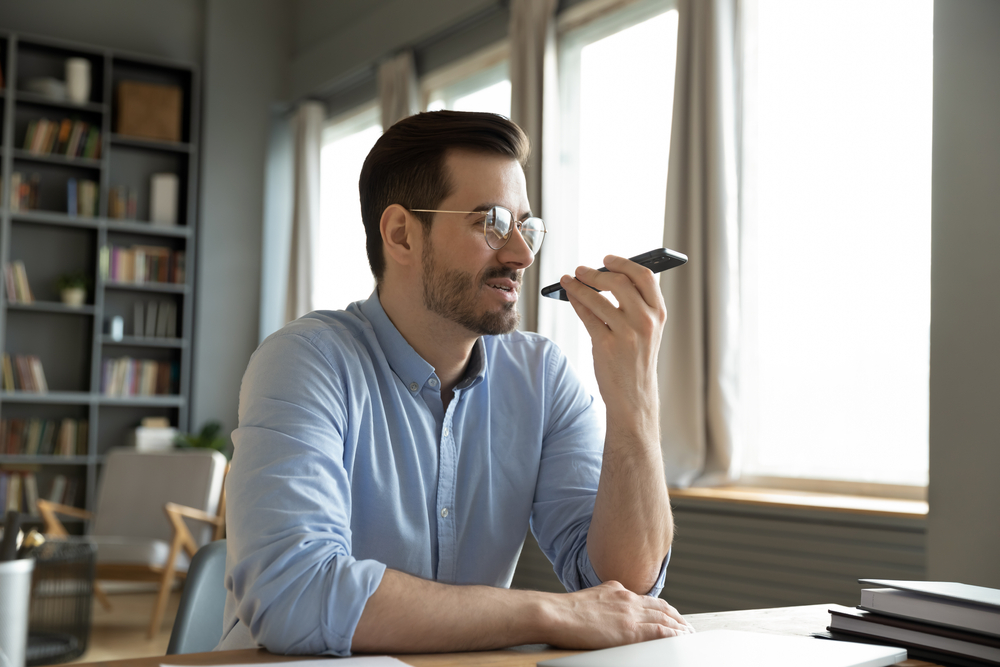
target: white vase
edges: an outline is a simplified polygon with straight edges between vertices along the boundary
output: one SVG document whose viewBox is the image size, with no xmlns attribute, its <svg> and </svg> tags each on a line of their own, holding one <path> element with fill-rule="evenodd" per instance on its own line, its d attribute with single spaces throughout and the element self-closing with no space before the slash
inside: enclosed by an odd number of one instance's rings
<svg viewBox="0 0 1000 667">
<path fill-rule="evenodd" d="M 86 292 L 84 288 L 74 287 L 61 290 L 61 299 L 64 304 L 73 307 L 81 307 L 85 301 Z"/>
<path fill-rule="evenodd" d="M 68 58 L 65 63 L 65 74 L 67 97 L 70 102 L 77 104 L 84 104 L 90 101 L 91 83 L 91 62 L 84 58 Z"/>
</svg>

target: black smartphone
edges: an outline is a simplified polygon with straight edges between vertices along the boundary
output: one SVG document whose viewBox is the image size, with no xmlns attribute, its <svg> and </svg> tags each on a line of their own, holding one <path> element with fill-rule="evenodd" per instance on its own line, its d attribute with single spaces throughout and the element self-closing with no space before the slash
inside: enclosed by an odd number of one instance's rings
<svg viewBox="0 0 1000 667">
<path fill-rule="evenodd" d="M 688 257 L 682 253 L 665 248 L 658 248 L 628 259 L 647 268 L 656 273 L 682 265 L 688 261 Z M 557 283 L 545 287 L 540 291 L 543 296 L 568 302 L 568 297 L 561 285 Z M 597 270 L 607 272 L 607 268 L 603 267 Z"/>
</svg>

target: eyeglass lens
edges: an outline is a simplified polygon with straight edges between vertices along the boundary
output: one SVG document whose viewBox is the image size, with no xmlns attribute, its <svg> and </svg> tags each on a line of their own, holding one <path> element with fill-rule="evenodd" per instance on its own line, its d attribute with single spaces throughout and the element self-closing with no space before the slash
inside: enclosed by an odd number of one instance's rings
<svg viewBox="0 0 1000 667">
<path fill-rule="evenodd" d="M 501 249 L 509 239 L 514 224 L 512 212 L 502 207 L 492 207 L 487 213 L 485 220 L 485 235 L 489 246 L 494 249 Z M 537 252 L 544 237 L 544 227 L 540 218 L 529 218 L 520 224 L 520 232 L 526 243 L 533 254 Z"/>
</svg>

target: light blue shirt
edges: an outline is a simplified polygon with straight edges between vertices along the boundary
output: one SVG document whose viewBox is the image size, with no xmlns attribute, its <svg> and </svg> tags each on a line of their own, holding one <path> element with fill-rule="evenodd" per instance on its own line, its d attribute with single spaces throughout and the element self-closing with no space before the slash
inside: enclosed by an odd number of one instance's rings
<svg viewBox="0 0 1000 667">
<path fill-rule="evenodd" d="M 557 347 L 541 335 L 519 332 L 477 340 L 467 370 L 445 412 L 437 375 L 396 330 L 374 295 L 341 311 L 312 312 L 266 339 L 252 357 L 242 383 L 233 465 L 227 481 L 227 593 L 221 649 L 262 646 L 275 653 L 349 655 L 353 633 L 367 601 L 379 585 L 386 567 L 438 582 L 509 587 L 528 526 L 569 592 L 600 584 L 588 557 L 586 544 L 601 468 L 603 441 L 592 400 Z M 666 562 L 651 595 L 658 595 L 663 585 Z"/>
</svg>

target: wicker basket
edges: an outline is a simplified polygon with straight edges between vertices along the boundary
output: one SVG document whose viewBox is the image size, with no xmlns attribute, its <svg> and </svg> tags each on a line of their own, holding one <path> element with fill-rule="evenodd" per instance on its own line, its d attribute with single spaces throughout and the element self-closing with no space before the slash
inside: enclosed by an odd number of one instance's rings
<svg viewBox="0 0 1000 667">
<path fill-rule="evenodd" d="M 25 662 L 28 667 L 71 661 L 85 652 L 90 635 L 96 547 L 88 541 L 70 538 L 65 540 L 52 540 L 36 548 L 31 554 L 36 560 L 32 583 L 28 629 L 28 643 Z"/>
</svg>

